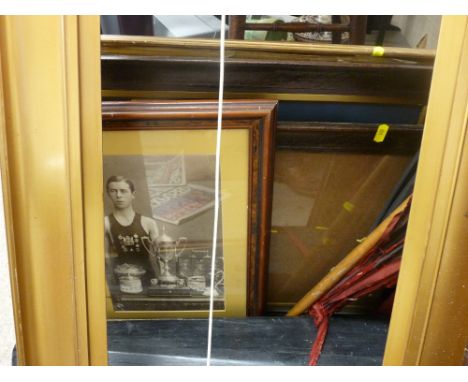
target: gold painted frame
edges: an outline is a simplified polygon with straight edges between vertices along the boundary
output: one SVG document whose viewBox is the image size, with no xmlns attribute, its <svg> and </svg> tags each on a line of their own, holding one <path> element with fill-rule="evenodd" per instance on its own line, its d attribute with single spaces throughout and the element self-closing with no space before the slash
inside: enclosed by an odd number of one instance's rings
<svg viewBox="0 0 468 382">
<path fill-rule="evenodd" d="M 105 289 L 101 279 L 104 269 L 104 260 L 99 256 L 92 256 L 103 249 L 102 192 L 102 165 L 101 128 L 99 17 L 55 16 L 0 16 L 0 45 L 2 90 L 0 124 L 1 152 L 0 161 L 1 165 L 8 247 L 17 343 L 16 348 L 19 365 L 107 365 L 107 346 L 105 312 Z M 24 65 L 25 61 L 35 65 Z"/>
<path fill-rule="evenodd" d="M 0 20 L 0 43 L 2 89 L 0 118 L 1 156 L 5 211 L 17 339 L 18 360 L 20 365 L 104 365 L 107 361 L 105 314 L 104 260 L 95 253 L 102 253 L 102 184 L 101 153 L 99 17 L 32 17 L 2 16 Z M 386 365 L 461 364 L 467 333 L 467 290 L 460 281 L 467 279 L 468 267 L 466 253 L 468 247 L 466 206 L 467 140 L 466 135 L 468 98 L 466 84 L 468 25 L 468 16 L 444 16 L 440 38 L 414 199 L 404 256 L 384 361 Z M 52 242 L 44 239 L 47 232 L 57 233 L 63 240 Z M 30 209 L 32 205 L 53 205 L 53 209 Z M 56 268 L 67 269 L 66 273 L 54 272 Z M 25 61 L 35 65 L 22 65 Z"/>
<path fill-rule="evenodd" d="M 422 141 L 420 157 L 401 268 L 387 342 L 384 360 L 384 365 L 462 365 L 465 346 L 468 341 L 468 288 L 464 285 L 468 279 L 468 221 L 467 217 L 468 141 L 467 133 L 468 111 L 468 16 L 443 16 L 425 126 Z"/>
</svg>

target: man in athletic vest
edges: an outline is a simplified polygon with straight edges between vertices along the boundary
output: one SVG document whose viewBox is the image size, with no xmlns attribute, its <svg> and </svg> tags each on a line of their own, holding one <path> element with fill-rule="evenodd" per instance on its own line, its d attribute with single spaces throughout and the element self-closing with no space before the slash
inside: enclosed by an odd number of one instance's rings
<svg viewBox="0 0 468 382">
<path fill-rule="evenodd" d="M 157 224 L 155 220 L 149 217 L 143 216 L 135 212 L 133 206 L 133 202 L 135 198 L 135 188 L 133 182 L 122 176 L 111 176 L 106 183 L 106 190 L 108 195 L 112 201 L 114 209 L 112 213 L 105 217 L 105 239 L 106 263 L 109 273 L 113 273 L 115 265 L 126 264 L 140 266 L 146 270 L 143 280 L 144 284 L 149 285 L 150 279 L 155 277 L 154 269 L 151 262 L 150 255 L 142 242 L 143 237 L 149 238 L 154 244 L 159 234 Z"/>
</svg>

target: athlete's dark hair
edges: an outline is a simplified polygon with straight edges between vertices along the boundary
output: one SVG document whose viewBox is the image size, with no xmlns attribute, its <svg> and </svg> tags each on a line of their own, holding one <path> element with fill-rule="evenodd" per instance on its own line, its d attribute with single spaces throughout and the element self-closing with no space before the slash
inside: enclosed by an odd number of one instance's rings
<svg viewBox="0 0 468 382">
<path fill-rule="evenodd" d="M 106 183 L 106 189 L 108 193 L 109 184 L 112 182 L 123 182 L 127 183 L 132 193 L 136 190 L 132 181 L 122 176 L 112 175 L 114 176 L 109 177 Z"/>
</svg>

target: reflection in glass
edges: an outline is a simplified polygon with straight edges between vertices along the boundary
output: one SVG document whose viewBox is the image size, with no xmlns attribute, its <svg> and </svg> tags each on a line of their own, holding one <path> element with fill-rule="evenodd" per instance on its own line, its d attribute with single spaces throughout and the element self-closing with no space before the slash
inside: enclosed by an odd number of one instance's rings
<svg viewBox="0 0 468 382">
<path fill-rule="evenodd" d="M 370 15 L 366 16 L 332 15 L 244 15 L 242 16 L 229 16 L 225 27 L 230 39 L 240 39 L 262 41 L 303 42 L 309 44 L 344 44 L 427 49 L 436 49 L 441 21 L 441 16 L 435 15 Z M 220 39 L 220 16 L 209 15 L 104 15 L 101 18 L 101 33 L 108 35 L 122 35 L 151 36 L 173 38 L 183 38 Z M 301 24 L 312 26 L 308 30 L 302 30 Z M 243 24 L 254 25 L 255 29 L 244 28 Z M 255 24 L 267 25 L 264 29 L 256 28 Z"/>
</svg>

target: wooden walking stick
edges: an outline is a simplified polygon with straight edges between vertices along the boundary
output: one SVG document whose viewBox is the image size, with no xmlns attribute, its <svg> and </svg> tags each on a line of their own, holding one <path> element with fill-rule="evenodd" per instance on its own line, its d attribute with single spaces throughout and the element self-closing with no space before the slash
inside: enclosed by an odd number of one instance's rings
<svg viewBox="0 0 468 382">
<path fill-rule="evenodd" d="M 410 196 L 370 233 L 366 239 L 352 250 L 349 254 L 334 267 L 330 271 L 321 281 L 317 284 L 297 303 L 291 308 L 287 314 L 287 316 L 295 316 L 300 315 L 336 284 L 361 258 L 367 254 L 369 250 L 373 248 L 380 238 L 393 218 L 404 210 L 411 197 Z"/>
</svg>

